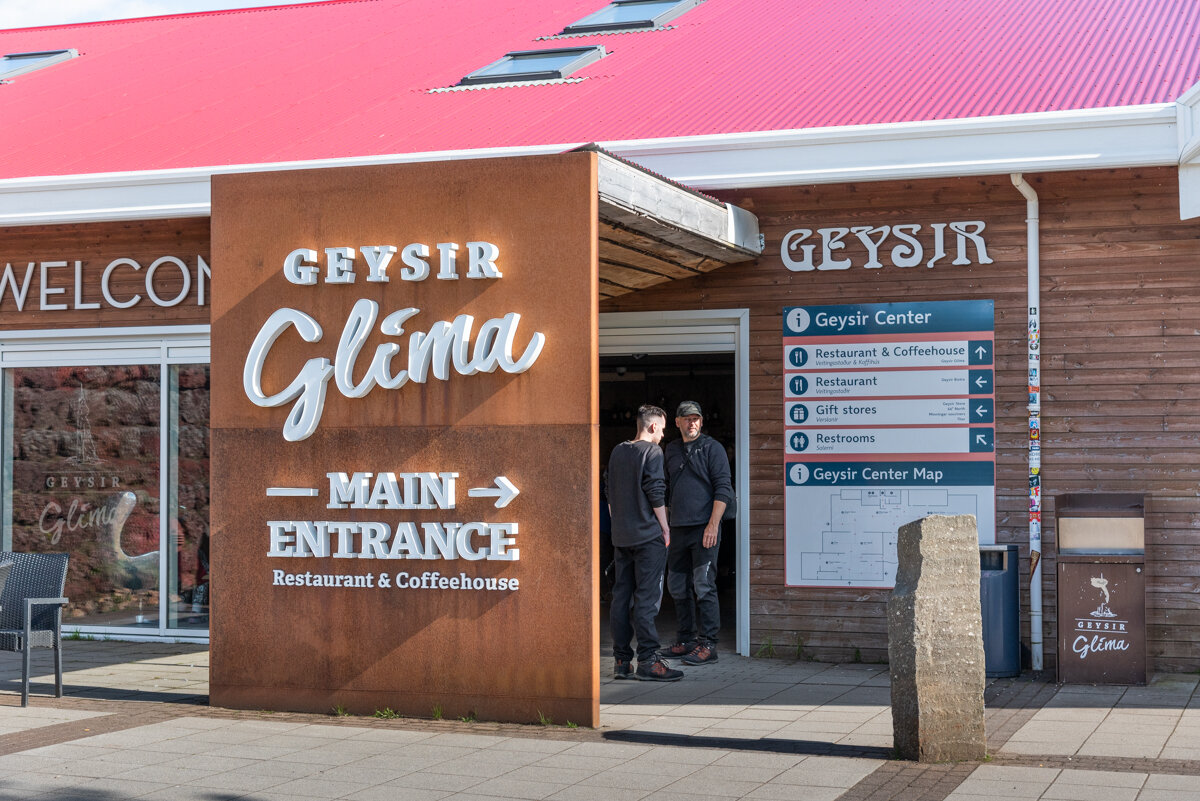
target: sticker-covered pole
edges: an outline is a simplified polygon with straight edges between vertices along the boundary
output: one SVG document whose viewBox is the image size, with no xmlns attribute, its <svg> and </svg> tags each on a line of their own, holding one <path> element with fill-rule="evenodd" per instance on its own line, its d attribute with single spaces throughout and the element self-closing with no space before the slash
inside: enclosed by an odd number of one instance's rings
<svg viewBox="0 0 1200 801">
<path fill-rule="evenodd" d="M 1037 194 L 1020 173 L 1011 175 L 1012 182 L 1025 198 L 1027 203 L 1027 302 L 1028 428 L 1029 540 L 1030 562 L 1030 628 L 1031 668 L 1036 671 L 1043 669 L 1041 560 L 1042 548 L 1041 439 L 1040 302 L 1039 202 Z"/>
</svg>

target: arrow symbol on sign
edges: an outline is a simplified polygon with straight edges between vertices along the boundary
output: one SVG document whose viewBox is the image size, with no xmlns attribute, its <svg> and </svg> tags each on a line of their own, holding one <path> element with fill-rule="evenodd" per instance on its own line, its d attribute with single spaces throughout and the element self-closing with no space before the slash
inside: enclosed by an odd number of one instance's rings
<svg viewBox="0 0 1200 801">
<path fill-rule="evenodd" d="M 472 488 L 468 490 L 468 497 L 496 497 L 495 508 L 504 508 L 521 492 L 504 476 L 499 476 L 494 480 L 495 488 Z"/>
<path fill-rule="evenodd" d="M 976 434 L 976 443 L 982 445 L 987 445 L 987 438 L 985 434 Z"/>
<path fill-rule="evenodd" d="M 987 352 L 987 348 L 981 345 L 976 349 L 977 356 L 981 359 L 986 356 Z"/>
<path fill-rule="evenodd" d="M 986 415 L 988 410 L 986 406 L 980 406 L 975 409 L 976 414 L 980 415 L 981 417 Z"/>
<path fill-rule="evenodd" d="M 977 378 L 975 382 L 978 387 L 982 388 L 987 385 L 987 382 L 982 375 Z"/>
</svg>

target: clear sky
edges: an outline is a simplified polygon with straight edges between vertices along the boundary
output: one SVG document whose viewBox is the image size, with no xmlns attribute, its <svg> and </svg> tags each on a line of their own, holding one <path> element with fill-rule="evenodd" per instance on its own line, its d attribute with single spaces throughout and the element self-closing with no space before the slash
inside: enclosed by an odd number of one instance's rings
<svg viewBox="0 0 1200 801">
<path fill-rule="evenodd" d="M 0 0 L 0 29 L 18 28 L 181 13 L 218 9 L 293 4 L 312 0 Z"/>
</svg>

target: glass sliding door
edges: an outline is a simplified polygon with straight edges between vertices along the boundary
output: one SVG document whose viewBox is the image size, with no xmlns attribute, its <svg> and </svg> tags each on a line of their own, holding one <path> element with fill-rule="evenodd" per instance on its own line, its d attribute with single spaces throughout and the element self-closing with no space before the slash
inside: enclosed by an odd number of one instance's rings
<svg viewBox="0 0 1200 801">
<path fill-rule="evenodd" d="M 168 562 L 166 624 L 171 629 L 208 629 L 209 599 L 209 365 L 171 365 L 168 369 L 168 405 L 169 413 L 168 460 L 167 553 L 176 555 Z"/>
</svg>

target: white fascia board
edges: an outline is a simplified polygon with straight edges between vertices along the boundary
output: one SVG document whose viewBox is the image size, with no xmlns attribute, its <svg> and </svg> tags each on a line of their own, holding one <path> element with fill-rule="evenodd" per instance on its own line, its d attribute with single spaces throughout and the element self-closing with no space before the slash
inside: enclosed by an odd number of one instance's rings
<svg viewBox="0 0 1200 801">
<path fill-rule="evenodd" d="M 1176 105 L 1172 103 L 1117 108 L 912 123 L 903 123 L 676 139 L 604 143 L 604 147 L 681 183 L 701 189 L 722 189 L 999 174 L 1178 164 Z"/>
<path fill-rule="evenodd" d="M 1168 165 L 1179 164 L 1178 103 L 1170 103 L 1105 109 L 787 131 L 602 142 L 606 149 L 680 183 L 704 190 L 847 182 Z M 0 180 L 0 226 L 209 215 L 209 178 L 215 174 L 561 153 L 581 143 L 562 143 L 538 146 L 482 149 L 127 173 Z"/>
</svg>

